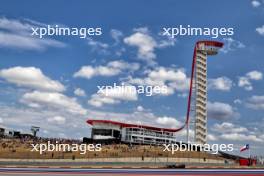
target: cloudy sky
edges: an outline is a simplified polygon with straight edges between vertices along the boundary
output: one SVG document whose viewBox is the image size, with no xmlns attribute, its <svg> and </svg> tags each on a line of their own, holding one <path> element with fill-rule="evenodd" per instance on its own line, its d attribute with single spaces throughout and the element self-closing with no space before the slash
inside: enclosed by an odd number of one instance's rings
<svg viewBox="0 0 264 176">
<path fill-rule="evenodd" d="M 235 145 L 235 153 L 239 153 L 237 149 L 248 143 L 252 146 L 251 153 L 263 155 L 264 135 L 264 86 L 263 81 L 264 63 L 263 58 L 264 36 L 264 0 L 246 0 L 239 3 L 227 1 L 182 1 L 157 1 L 150 3 L 144 0 L 128 1 L 80 1 L 76 2 L 50 1 L 41 2 L 27 1 L 27 3 L 7 1 L 1 3 L 0 14 L 0 122 L 3 127 L 29 132 L 30 125 L 36 125 L 41 127 L 39 136 L 79 138 L 90 135 L 90 128 L 86 123 L 86 119 L 110 119 L 124 122 L 146 124 L 171 128 L 178 127 L 185 121 L 188 89 L 194 43 L 198 40 L 206 39 L 211 40 L 211 36 L 182 36 L 172 39 L 161 35 L 162 27 L 173 27 L 181 25 L 190 25 L 194 27 L 234 27 L 234 36 L 219 36 L 216 40 L 224 42 L 225 46 L 218 55 L 208 59 L 208 143 L 230 143 Z M 57 25 L 67 27 L 101 27 L 103 35 L 81 38 L 74 36 L 53 36 L 40 39 L 31 35 L 31 27 L 45 27 L 49 25 Z M 109 95 L 99 94 L 97 86 L 115 85 L 122 84 L 152 86 L 166 86 L 169 91 L 165 94 L 156 94 L 152 96 L 147 96 L 143 94 L 113 92 Z M 179 132 L 178 139 L 185 139 L 184 132 Z"/>
</svg>

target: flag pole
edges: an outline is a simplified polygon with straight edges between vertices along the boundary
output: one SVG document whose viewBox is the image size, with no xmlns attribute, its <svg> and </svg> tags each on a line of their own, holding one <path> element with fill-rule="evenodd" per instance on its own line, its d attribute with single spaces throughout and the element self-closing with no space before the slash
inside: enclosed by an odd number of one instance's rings
<svg viewBox="0 0 264 176">
<path fill-rule="evenodd" d="M 249 159 L 251 157 L 250 146 L 248 150 L 249 150 Z"/>
</svg>

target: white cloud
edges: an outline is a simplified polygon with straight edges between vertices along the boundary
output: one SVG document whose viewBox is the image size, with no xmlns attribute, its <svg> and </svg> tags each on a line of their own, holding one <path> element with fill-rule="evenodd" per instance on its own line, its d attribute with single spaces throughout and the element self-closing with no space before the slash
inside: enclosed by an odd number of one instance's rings
<svg viewBox="0 0 264 176">
<path fill-rule="evenodd" d="M 256 30 L 260 35 L 264 36 L 264 25 L 263 25 L 260 27 L 256 28 Z"/>
<path fill-rule="evenodd" d="M 148 28 L 146 27 L 138 27 L 140 28 L 135 28 L 134 27 L 133 32 L 138 32 L 146 34 L 149 34 L 150 32 Z"/>
<path fill-rule="evenodd" d="M 114 29 L 113 28 L 110 32 L 111 37 L 115 40 L 116 43 L 119 43 L 122 37 L 123 37 L 123 33 L 121 31 Z"/>
<path fill-rule="evenodd" d="M 80 70 L 75 73 L 74 72 L 74 77 L 80 77 L 84 78 L 89 79 L 95 76 L 105 76 L 109 77 L 110 76 L 114 76 L 119 74 L 123 72 L 122 71 L 126 70 L 130 71 L 134 71 L 138 69 L 140 67 L 138 63 L 129 63 L 119 60 L 115 60 L 117 61 L 113 61 L 109 62 L 106 66 L 100 66 L 94 67 L 87 65 L 89 66 L 82 66 Z"/>
<path fill-rule="evenodd" d="M 134 86 L 130 86 L 128 89 L 128 86 L 120 86 L 120 88 L 118 87 L 114 87 L 106 89 L 103 89 L 103 90 L 99 92 L 99 91 L 95 94 L 92 95 L 90 100 L 88 100 L 88 104 L 92 105 L 93 106 L 100 107 L 104 105 L 105 104 L 117 104 L 121 102 L 122 101 L 136 101 L 138 98 L 137 92 L 135 87 Z"/>
<path fill-rule="evenodd" d="M 158 48 L 165 48 L 170 46 L 174 46 L 177 40 L 176 39 L 176 38 L 167 37 L 169 38 L 165 40 L 161 40 L 158 44 Z"/>
<path fill-rule="evenodd" d="M 219 50 L 222 51 L 224 53 L 229 53 L 227 52 L 233 51 L 237 49 L 245 48 L 245 46 L 242 42 L 232 39 L 234 38 L 228 37 L 230 38 L 224 38 L 223 40 L 225 44 L 223 48 Z"/>
<path fill-rule="evenodd" d="M 76 88 L 74 91 L 74 93 L 75 95 L 83 97 L 87 95 L 86 94 L 84 90 L 80 88 Z"/>
<path fill-rule="evenodd" d="M 186 76 L 182 69 L 176 70 L 171 68 L 159 67 L 157 68 L 156 69 L 149 72 L 149 78 L 153 79 L 153 80 L 170 81 L 175 81 L 179 80 L 181 81 L 186 80 Z"/>
<path fill-rule="evenodd" d="M 252 0 L 254 1 L 251 1 L 252 6 L 254 7 L 258 7 L 262 4 L 258 1 L 256 0 Z"/>
<path fill-rule="evenodd" d="M 263 140 L 262 140 L 256 136 L 254 135 L 249 135 L 237 133 L 227 133 L 229 134 L 224 134 L 220 135 L 220 138 L 225 140 L 236 141 L 243 141 L 245 143 L 246 141 L 259 142 L 263 142 Z"/>
<path fill-rule="evenodd" d="M 127 82 L 128 83 L 134 85 L 156 86 L 161 86 L 159 87 L 165 86 L 167 91 L 162 92 L 158 95 L 162 95 L 166 96 L 169 95 L 174 94 L 175 91 L 183 92 L 189 89 L 189 79 L 186 75 L 184 69 L 167 68 L 163 67 L 156 67 L 155 69 L 146 71 L 147 75 L 145 78 L 136 78 L 128 77 Z"/>
<path fill-rule="evenodd" d="M 54 92 L 48 92 L 32 91 L 34 92 L 26 93 L 24 94 L 21 99 L 20 102 L 27 105 L 31 107 L 43 107 L 57 109 L 65 109 L 65 111 L 67 111 L 73 114 L 79 114 L 83 115 L 86 114 L 86 110 L 79 104 L 75 98 L 71 98 L 64 95 L 60 93 Z"/>
<path fill-rule="evenodd" d="M 236 104 L 242 104 L 242 101 L 239 99 L 235 99 L 234 102 Z"/>
<path fill-rule="evenodd" d="M 248 72 L 246 75 L 249 79 L 254 80 L 261 80 L 263 77 L 262 73 L 258 71 L 251 71 L 252 72 Z"/>
<path fill-rule="evenodd" d="M 74 77 L 81 77 L 89 79 L 95 76 L 111 76 L 118 75 L 120 72 L 120 70 L 105 66 L 91 67 L 93 66 L 82 66 L 80 70 L 74 74 Z"/>
<path fill-rule="evenodd" d="M 142 106 L 137 106 L 137 111 L 141 112 L 145 110 Z"/>
<path fill-rule="evenodd" d="M 212 134 L 208 134 L 207 137 L 208 140 L 211 141 L 218 141 L 218 140 L 217 136 L 216 136 Z"/>
<path fill-rule="evenodd" d="M 248 142 L 263 142 L 263 140 L 261 140 L 261 138 L 256 135 L 250 130 L 245 127 L 239 125 L 235 125 L 232 123 L 228 122 L 224 122 L 220 124 L 217 124 L 217 123 L 212 126 L 211 130 L 216 132 L 219 134 L 218 138 L 223 140 L 234 141 L 244 141 L 245 143 Z"/>
<path fill-rule="evenodd" d="M 6 69 L 4 69 L 0 70 L 0 77 L 5 79 L 6 80 L 11 83 L 13 83 L 19 86 L 36 89 L 40 90 L 51 91 L 56 91 L 60 92 L 65 90 L 65 88 L 60 82 L 52 80 L 43 74 L 41 70 L 39 68 L 31 67 L 24 67 L 16 66 L 18 67 L 13 67 Z"/>
<path fill-rule="evenodd" d="M 66 119 L 64 118 L 66 117 L 58 116 L 53 116 L 55 117 L 48 118 L 47 121 L 53 123 L 61 124 L 65 124 Z"/>
<path fill-rule="evenodd" d="M 61 48 L 66 46 L 65 44 L 59 41 L 52 39 L 47 38 L 43 38 L 41 39 L 31 35 L 31 28 L 34 27 L 34 28 L 39 27 L 40 23 L 38 23 L 31 21 L 25 21 L 27 20 L 21 21 L 12 19 L 8 19 L 4 17 L 3 17 L 1 18 L 0 19 L 0 29 L 2 29 L 6 32 L 1 31 L 0 34 L 0 49 L 1 47 L 10 48 L 14 48 L 26 50 L 44 50 L 49 47 L 57 47 Z"/>
<path fill-rule="evenodd" d="M 220 78 L 213 79 L 209 79 L 208 82 L 208 88 L 211 89 L 219 90 L 224 91 L 229 91 L 232 87 L 233 83 L 232 80 L 226 77 L 218 77 Z"/>
<path fill-rule="evenodd" d="M 148 28 L 144 27 L 139 28 L 135 29 L 134 28 L 135 33 L 123 39 L 124 43 L 130 46 L 133 46 L 138 48 L 138 52 L 137 57 L 143 60 L 145 60 L 151 65 L 155 64 L 154 59 L 156 58 L 155 49 L 158 48 L 164 48 L 175 45 L 176 39 L 167 38 L 167 39 L 158 40 L 151 36 L 149 31 Z"/>
<path fill-rule="evenodd" d="M 239 87 L 243 87 L 245 90 L 249 91 L 253 90 L 253 87 L 249 79 L 250 78 L 244 77 L 239 77 L 238 87 L 239 85 Z"/>
<path fill-rule="evenodd" d="M 126 70 L 135 71 L 139 69 L 140 67 L 141 66 L 137 63 L 130 63 L 120 60 L 114 60 L 116 61 L 112 61 L 107 64 L 107 66 L 118 69 L 122 70 Z"/>
<path fill-rule="evenodd" d="M 228 119 L 233 118 L 239 116 L 239 114 L 233 109 L 231 105 L 225 103 L 219 102 L 209 102 L 207 103 L 208 117 L 211 118 L 212 118 L 220 120 Z"/>
<path fill-rule="evenodd" d="M 264 110 L 264 96 L 259 96 L 255 95 L 251 97 L 247 100 L 246 105 L 247 107 L 252 109 L 259 110 Z"/>
<path fill-rule="evenodd" d="M 239 77 L 238 85 L 239 87 L 243 87 L 245 90 L 249 91 L 253 90 L 253 86 L 252 85 L 251 80 L 256 80 L 254 81 L 262 80 L 263 76 L 261 72 L 254 70 L 255 71 L 248 72 L 246 75 L 246 76 Z"/>
<path fill-rule="evenodd" d="M 24 23 L 18 20 L 10 19 L 4 18 L 6 17 L 1 17 L 0 20 L 0 28 L 3 29 L 16 32 L 22 33 L 26 32 L 24 31 L 30 32 L 32 25 L 32 24 L 24 22 Z"/>
<path fill-rule="evenodd" d="M 149 60 L 156 58 L 156 53 L 155 55 L 154 50 L 157 45 L 156 41 L 150 36 L 147 34 L 142 33 L 138 32 L 135 33 L 128 37 L 124 38 L 124 42 L 129 45 L 138 47 L 138 57 L 142 59 Z"/>
<path fill-rule="evenodd" d="M 92 95 L 90 100 L 88 100 L 88 104 L 89 104 L 96 107 L 101 107 L 105 104 L 116 104 L 120 103 L 120 100 L 118 100 L 104 96 L 96 94 L 94 94 Z"/>
<path fill-rule="evenodd" d="M 23 36 L 15 34 L 11 34 L 6 32 L 0 32 L 0 47 L 13 48 L 15 48 L 27 50 L 44 50 L 48 47 L 65 47 L 66 45 L 61 42 L 55 40 L 49 39 L 39 39 L 34 37 L 28 36 Z"/>
<path fill-rule="evenodd" d="M 99 51 L 101 53 L 105 53 L 109 52 L 106 50 L 110 47 L 109 46 L 108 44 L 93 40 L 92 38 L 87 38 L 87 43 L 91 48 L 93 51 Z"/>
<path fill-rule="evenodd" d="M 264 141 L 264 135 L 260 135 L 259 138 L 261 141 Z"/>
<path fill-rule="evenodd" d="M 237 133 L 248 132 L 248 129 L 244 127 L 236 126 L 233 124 L 228 122 L 224 122 L 221 124 L 214 124 L 212 128 L 213 131 L 216 131 L 220 133 Z"/>
<path fill-rule="evenodd" d="M 169 117 L 165 116 L 163 117 L 159 117 L 156 119 L 156 123 L 167 127 L 168 128 L 174 128 L 174 129 L 179 127 L 182 126 L 182 122 L 181 122 L 176 119 L 172 117 Z"/>
</svg>

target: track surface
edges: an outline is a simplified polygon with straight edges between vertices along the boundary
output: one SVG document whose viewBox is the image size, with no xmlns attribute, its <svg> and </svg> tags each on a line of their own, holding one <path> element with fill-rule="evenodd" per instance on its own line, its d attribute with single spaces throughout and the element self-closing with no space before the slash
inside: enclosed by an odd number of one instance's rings
<svg viewBox="0 0 264 176">
<path fill-rule="evenodd" d="M 36 175 L 40 176 L 55 175 L 53 176 L 64 175 L 71 176 L 78 175 L 101 176 L 107 176 L 105 175 L 116 176 L 122 176 L 126 175 L 133 176 L 131 175 L 137 176 L 141 176 L 146 175 L 150 176 L 165 175 L 174 175 L 179 176 L 177 175 L 194 176 L 221 176 L 225 175 L 226 176 L 264 176 L 264 170 L 256 169 L 242 169 L 244 170 L 236 169 L 180 169 L 74 169 L 66 168 L 68 169 L 59 168 L 61 169 L 49 168 L 0 168 L 0 176 L 21 175 Z"/>
</svg>

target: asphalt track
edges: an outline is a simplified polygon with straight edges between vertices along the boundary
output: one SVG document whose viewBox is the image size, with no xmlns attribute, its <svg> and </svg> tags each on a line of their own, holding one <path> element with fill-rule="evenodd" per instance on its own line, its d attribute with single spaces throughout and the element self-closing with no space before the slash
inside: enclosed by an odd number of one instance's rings
<svg viewBox="0 0 264 176">
<path fill-rule="evenodd" d="M 224 169 L 72 169 L 67 168 L 63 169 L 63 168 L 58 169 L 52 168 L 0 168 L 0 175 L 3 176 L 19 175 L 24 176 L 29 175 L 48 176 L 46 175 L 57 176 L 62 175 L 73 176 L 78 175 L 101 176 L 127 176 L 125 175 L 134 176 L 141 176 L 145 175 L 149 176 L 166 175 L 173 175 L 178 176 L 182 175 L 187 176 L 224 176 L 222 175 L 229 176 L 264 176 L 264 170 L 262 169 Z"/>
</svg>

